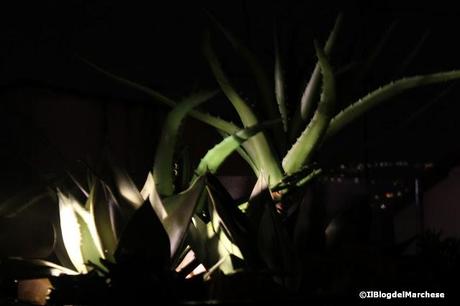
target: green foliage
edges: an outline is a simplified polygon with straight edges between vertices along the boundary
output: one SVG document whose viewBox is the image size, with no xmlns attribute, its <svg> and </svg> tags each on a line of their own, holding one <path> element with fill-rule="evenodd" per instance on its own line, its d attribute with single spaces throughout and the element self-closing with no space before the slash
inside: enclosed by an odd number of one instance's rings
<svg viewBox="0 0 460 306">
<path fill-rule="evenodd" d="M 278 34 L 274 36 L 275 50 L 274 76 L 271 81 L 256 56 L 229 31 L 211 16 L 219 31 L 248 66 L 260 92 L 261 104 L 265 112 L 257 112 L 241 95 L 226 72 L 211 43 L 211 34 L 206 35 L 203 50 L 213 74 L 220 88 L 236 111 L 244 129 L 240 130 L 237 125 L 201 111 L 192 110 L 197 100 L 177 105 L 174 101 L 146 87 L 96 68 L 112 78 L 147 93 L 158 102 L 175 107 L 168 117 L 156 157 L 153 175 L 147 181 L 143 194 L 144 200 L 148 197 L 157 216 L 163 223 L 170 208 L 183 201 L 173 200 L 186 195 L 175 195 L 172 167 L 176 140 L 178 136 L 180 123 L 185 116 L 189 115 L 217 129 L 224 139 L 207 153 L 196 168 L 191 184 L 195 184 L 200 177 L 206 176 L 205 188 L 196 194 L 189 189 L 185 192 L 193 193 L 193 204 L 181 204 L 187 220 L 191 223 L 185 240 L 201 263 L 208 269 L 208 277 L 217 271 L 232 273 L 242 266 L 252 269 L 269 269 L 277 281 L 287 286 L 296 286 L 299 276 L 286 277 L 276 273 L 290 273 L 298 269 L 298 257 L 302 255 L 291 250 L 298 249 L 305 231 L 309 231 L 310 207 L 304 203 L 298 205 L 305 215 L 295 226 L 295 240 L 287 233 L 282 220 L 275 207 L 278 201 L 287 201 L 293 197 L 299 197 L 298 191 L 322 172 L 315 164 L 315 154 L 319 151 L 321 144 L 367 111 L 410 89 L 426 85 L 453 80 L 460 77 L 460 71 L 443 72 L 401 79 L 390 83 L 370 93 L 339 112 L 335 108 L 337 100 L 335 78 L 330 58 L 336 48 L 344 17 L 339 15 L 323 49 L 317 42 L 315 47 L 318 60 L 298 104 L 288 106 L 286 96 L 286 79 L 282 48 Z M 211 174 L 217 173 L 220 165 L 234 151 L 238 152 L 254 171 L 259 180 L 248 203 L 235 203 Z M 389 31 L 368 59 L 365 70 L 370 66 L 388 39 Z M 265 128 L 271 119 L 281 119 L 280 127 L 273 131 L 273 139 Z M 171 251 L 180 248 L 169 229 L 168 236 L 172 244 Z M 285 141 L 293 141 L 292 147 L 288 150 Z M 236 207 L 245 207 L 244 214 Z M 276 151 L 284 155 L 281 160 Z M 365 72 L 361 71 L 360 77 L 365 77 Z M 137 192 L 134 198 L 140 198 Z"/>
<path fill-rule="evenodd" d="M 230 82 L 228 78 L 225 74 L 217 57 L 210 44 L 209 37 L 205 38 L 204 52 L 208 60 L 213 73 L 222 90 L 237 112 L 244 126 L 247 127 L 257 124 L 258 120 L 254 112 L 250 107 L 248 103 L 242 99 Z M 254 153 L 250 151 L 248 152 L 252 159 L 258 164 L 258 168 L 270 173 L 270 177 L 273 182 L 276 182 L 281 179 L 282 175 L 278 160 L 265 135 L 261 133 L 249 141 L 249 145 L 254 151 Z"/>
<path fill-rule="evenodd" d="M 210 150 L 208 151 L 199 164 L 194 174 L 200 176 L 204 175 L 209 172 L 210 173 L 215 174 L 220 166 L 225 160 L 231 154 L 236 150 L 240 148 L 240 145 L 267 127 L 274 124 L 279 122 L 277 120 L 273 122 L 267 122 L 262 124 L 258 124 L 241 130 L 236 133 L 225 138 L 218 144 Z"/>
<path fill-rule="evenodd" d="M 337 112 L 333 107 L 335 94 L 334 78 L 328 57 L 332 55 L 337 46 L 338 38 L 345 18 L 340 13 L 323 49 L 316 47 L 319 58 L 298 104 L 287 107 L 285 90 L 286 86 L 281 48 L 278 36 L 275 32 L 275 56 L 273 89 L 264 69 L 254 54 L 246 47 L 228 30 L 211 16 L 214 23 L 236 52 L 247 64 L 260 90 L 263 109 L 267 111 L 266 120 L 281 118 L 282 127 L 273 131 L 274 139 L 265 132 L 260 133 L 245 143 L 237 150 L 258 176 L 263 172 L 268 174 L 269 185 L 273 188 L 281 183 L 285 176 L 291 176 L 295 173 L 300 173 L 304 167 L 309 167 L 314 161 L 314 157 L 322 143 L 367 111 L 384 102 L 413 88 L 458 79 L 460 75 L 459 71 L 442 72 L 405 78 L 394 81 L 373 91 L 341 111 Z M 248 127 L 256 124 L 263 119 L 241 96 L 231 82 L 211 45 L 211 38 L 209 34 L 205 38 L 203 50 L 218 84 L 240 117 L 243 126 Z M 215 128 L 226 137 L 235 133 L 239 128 L 232 123 L 200 111 L 190 111 L 190 115 Z M 94 65 L 90 64 L 98 70 L 118 81 L 141 90 L 151 96 L 158 102 L 171 106 L 177 103 L 144 86 L 112 74 Z M 394 28 L 394 23 L 385 34 L 376 48 L 369 57 L 357 79 L 362 78 L 381 50 Z M 289 151 L 285 152 L 285 140 L 296 140 Z M 277 156 L 275 148 L 281 153 L 287 153 L 281 158 Z M 309 123 L 310 114 L 315 107 L 317 108 Z M 287 109 L 294 110 L 289 115 Z"/>
<path fill-rule="evenodd" d="M 318 62 L 315 66 L 310 78 L 301 97 L 300 102 L 296 109 L 296 111 L 293 115 L 293 121 L 289 128 L 289 139 L 292 140 L 296 138 L 303 125 L 305 124 L 311 113 L 314 109 L 317 100 L 320 93 L 321 78 L 320 63 Z M 324 49 L 324 53 L 329 56 L 336 43 L 343 21 L 343 16 L 341 13 L 337 18 L 334 26 L 326 42 Z"/>
<path fill-rule="evenodd" d="M 148 266 L 160 275 L 161 271 L 174 271 L 189 253 L 196 257 L 187 269 L 192 270 L 202 264 L 206 270 L 205 280 L 220 274 L 234 273 L 242 269 L 249 271 L 264 271 L 279 284 L 292 289 L 298 288 L 305 266 L 305 245 L 309 246 L 311 234 L 317 230 L 322 242 L 328 239 L 325 229 L 329 222 L 316 227 L 311 225 L 322 218 L 315 215 L 311 200 L 299 190 L 322 172 L 313 162 L 322 143 L 374 107 L 410 89 L 460 78 L 460 71 L 443 72 L 400 79 L 379 88 L 337 113 L 336 108 L 336 81 L 330 61 L 342 20 L 340 15 L 324 47 L 314 43 L 318 62 L 298 104 L 288 108 L 285 91 L 286 81 L 278 37 L 275 37 L 275 57 L 273 87 L 256 57 L 224 27 L 217 23 L 218 27 L 236 51 L 249 66 L 260 91 L 264 107 L 267 111 L 265 118 L 244 100 L 232 83 L 211 44 L 211 36 L 206 37 L 203 50 L 218 85 L 238 114 L 242 127 L 194 108 L 214 97 L 215 92 L 202 92 L 190 96 L 179 103 L 149 88 L 112 74 L 88 62 L 91 66 L 118 81 L 143 91 L 157 102 L 170 106 L 172 110 L 167 116 L 155 157 L 153 168 L 141 190 L 136 186 L 127 173 L 113 164 L 115 187 L 92 174 L 87 186 L 73 180 L 84 195 L 84 202 L 64 188 L 53 191 L 59 206 L 59 228 L 63 249 L 57 244 L 56 253 L 62 262 L 61 273 L 87 273 L 94 269 L 102 273 L 110 272 L 111 265 Z M 177 178 L 173 173 L 181 124 L 187 116 L 193 117 L 216 129 L 225 138 L 204 155 L 198 165 L 192 165 L 180 168 L 181 188 L 175 188 Z M 224 161 L 236 150 L 252 168 L 258 180 L 247 203 L 237 203 L 214 176 Z M 40 194 L 38 198 L 14 200 L 21 203 L 17 206 L 10 204 L 1 206 L 0 215 L 13 217 L 23 209 L 42 200 L 47 194 Z M 292 229 L 286 228 L 286 217 L 279 211 L 286 201 L 294 202 L 292 210 L 298 214 Z M 271 136 L 266 129 L 278 122 L 280 127 Z M 118 227 L 115 220 L 120 216 L 127 222 Z M 292 147 L 286 152 L 285 140 L 293 141 Z M 188 172 L 189 168 L 195 169 L 194 175 Z M 281 160 L 277 153 L 285 154 Z M 41 261 L 42 266 L 51 266 Z"/>
<path fill-rule="evenodd" d="M 416 76 L 405 78 L 392 82 L 381 87 L 355 102 L 343 110 L 333 118 L 327 132 L 326 137 L 329 137 L 334 135 L 344 127 L 358 118 L 363 114 L 374 107 L 410 89 L 423 86 L 455 80 L 460 78 L 460 70 L 454 70 L 454 71 L 434 73 L 434 74 Z"/>
<path fill-rule="evenodd" d="M 323 52 L 317 45 L 316 47 L 317 53 L 323 77 L 323 88 L 320 102 L 314 115 L 310 122 L 299 138 L 286 155 L 283 160 L 283 168 L 286 174 L 290 175 L 298 171 L 310 161 L 314 151 L 318 146 L 327 130 L 331 118 L 333 113 L 336 99 L 335 87 L 335 83 L 332 69 Z"/>
<path fill-rule="evenodd" d="M 158 146 L 160 148 L 156 153 L 153 172 L 154 178 L 157 183 L 157 189 L 160 194 L 164 196 L 171 196 L 174 191 L 173 160 L 176 144 L 179 133 L 179 129 L 183 120 L 192 109 L 202 103 L 206 102 L 215 95 L 215 92 L 210 92 L 208 93 L 204 93 L 196 94 L 186 99 L 173 108 L 166 118 Z"/>
</svg>

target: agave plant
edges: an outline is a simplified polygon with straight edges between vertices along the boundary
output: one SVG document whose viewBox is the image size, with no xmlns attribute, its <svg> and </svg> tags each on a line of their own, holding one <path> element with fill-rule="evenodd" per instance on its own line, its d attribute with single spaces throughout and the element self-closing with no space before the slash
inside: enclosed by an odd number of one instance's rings
<svg viewBox="0 0 460 306">
<path fill-rule="evenodd" d="M 240 130 L 227 137 L 208 152 L 199 163 L 184 190 L 174 187 L 173 157 L 182 121 L 195 106 L 208 100 L 214 96 L 213 91 L 192 95 L 176 106 L 169 114 L 165 123 L 155 160 L 154 171 L 149 173 L 143 188 L 139 190 L 127 173 L 112 163 L 116 191 L 104 181 L 92 173 L 86 187 L 71 175 L 77 195 L 63 187 L 51 192 L 58 201 L 59 219 L 55 226 L 57 239 L 55 253 L 59 260 L 58 264 L 39 259 L 26 260 L 48 272 L 44 275 L 76 275 L 97 274 L 110 280 L 112 288 L 125 287 L 134 284 L 133 279 L 142 279 L 152 287 L 152 277 L 162 280 L 185 277 L 208 270 L 212 272 L 213 266 L 224 269 L 227 252 L 221 249 L 229 246 L 236 250 L 231 253 L 238 253 L 237 249 L 223 232 L 216 234 L 208 232 L 198 238 L 188 234 L 190 224 L 195 224 L 201 230 L 201 224 L 205 224 L 196 214 L 198 205 L 206 202 L 206 173 L 215 173 L 224 160 L 245 141 L 273 123 L 268 122 Z M 11 201 L 3 211 L 13 217 L 36 202 L 21 198 L 15 201 Z M 197 251 L 195 255 L 190 246 Z M 199 249 L 204 245 L 206 250 Z M 215 217 L 211 217 L 215 225 Z"/>
<path fill-rule="evenodd" d="M 365 113 L 384 102 L 413 88 L 454 80 L 460 78 L 460 71 L 456 70 L 402 78 L 381 86 L 365 95 L 341 110 L 336 110 L 336 101 L 341 98 L 336 96 L 336 75 L 328 58 L 336 44 L 344 16 L 339 15 L 324 47 L 315 41 L 315 48 L 318 61 L 307 84 L 298 104 L 286 107 L 285 78 L 278 43 L 275 35 L 275 49 L 274 82 L 270 81 L 258 60 L 236 37 L 216 21 L 217 26 L 237 52 L 248 65 L 261 92 L 260 104 L 268 114 L 263 118 L 238 92 L 225 72 L 211 44 L 210 35 L 206 36 L 203 49 L 212 71 L 222 91 L 238 113 L 241 124 L 245 127 L 253 126 L 265 121 L 276 119 L 281 120 L 280 127 L 274 133 L 274 138 L 267 137 L 267 132 L 263 131 L 242 145 L 238 151 L 252 168 L 257 178 L 263 173 L 267 174 L 270 188 L 288 187 L 283 183 L 296 184 L 304 184 L 314 169 L 315 153 L 319 150 L 322 144 Z M 216 129 L 220 133 L 225 136 L 233 134 L 242 128 L 236 124 L 200 110 L 192 110 L 188 115 Z M 87 61 L 85 62 L 114 79 L 144 92 L 152 97 L 154 101 L 170 106 L 176 105 L 175 101 L 149 88 L 111 73 Z M 160 194 L 168 194 L 172 191 L 171 182 L 166 182 L 159 187 Z M 285 140 L 294 139 L 289 151 L 284 149 Z M 289 114 L 288 109 L 294 110 Z M 274 88 L 270 87 L 273 82 Z"/>
<path fill-rule="evenodd" d="M 152 171 L 148 176 L 144 188 L 140 191 L 126 174 L 117 170 L 115 176 L 119 193 L 123 199 L 131 205 L 133 212 L 130 221 L 121 231 L 114 226 L 113 210 L 117 202 L 110 189 L 103 181 L 95 181 L 87 195 L 86 205 L 77 202 L 74 197 L 58 189 L 62 234 L 70 269 L 76 273 L 84 273 L 95 266 L 103 273 L 114 271 L 114 263 L 142 270 L 143 263 L 159 275 L 165 270 L 173 272 L 188 253 L 195 257 L 184 271 L 191 271 L 201 264 L 207 272 L 205 278 L 219 275 L 218 271 L 228 274 L 243 269 L 247 271 L 264 271 L 278 283 L 290 288 L 298 288 L 303 276 L 295 272 L 303 269 L 298 251 L 307 242 L 314 210 L 308 198 L 301 193 L 287 213 L 297 212 L 294 230 L 288 231 L 276 205 L 291 201 L 290 195 L 321 172 L 315 164 L 315 154 L 324 142 L 364 113 L 383 102 L 412 88 L 460 78 L 460 70 L 400 79 L 378 88 L 339 112 L 335 109 L 337 97 L 334 72 L 328 58 L 335 44 L 342 20 L 340 15 L 324 47 L 315 41 L 315 50 L 318 61 L 298 105 L 290 108 L 296 111 L 292 114 L 287 113 L 283 70 L 277 44 L 275 45 L 274 88 L 253 54 L 228 31 L 218 24 L 219 29 L 248 64 L 255 77 L 262 94 L 261 101 L 269 115 L 264 119 L 240 96 L 228 77 L 211 45 L 210 36 L 205 39 L 204 52 L 220 88 L 237 112 L 242 126 L 194 108 L 214 97 L 215 92 L 203 92 L 190 96 L 179 103 L 147 87 L 114 75 L 90 63 L 94 67 L 115 79 L 145 92 L 157 101 L 173 108 L 165 120 Z M 175 152 L 182 122 L 189 115 L 217 129 L 224 139 L 206 154 L 192 172 L 187 171 L 188 167 L 182 165 L 180 177 L 187 183 L 179 185 L 175 173 Z M 235 203 L 213 175 L 233 151 L 238 152 L 251 167 L 258 180 L 247 203 Z M 274 131 L 275 138 L 268 137 L 267 129 L 277 124 L 282 127 Z M 285 139 L 294 139 L 290 150 L 284 149 Z M 325 227 L 320 225 L 319 234 L 325 235 Z"/>
<path fill-rule="evenodd" d="M 460 70 L 407 77 L 390 82 L 368 93 L 342 110 L 337 110 L 336 74 L 330 63 L 329 57 L 335 47 L 343 19 L 340 14 L 325 44 L 314 43 L 317 62 L 298 104 L 287 107 L 285 90 L 286 86 L 278 42 L 275 36 L 274 82 L 269 78 L 255 56 L 232 34 L 215 20 L 217 27 L 249 67 L 261 93 L 260 104 L 267 113 L 264 118 L 238 92 L 225 72 L 211 44 L 211 37 L 207 35 L 204 42 L 203 50 L 213 74 L 221 90 L 239 115 L 241 126 L 201 110 L 191 109 L 200 103 L 190 103 L 182 109 L 177 108 L 178 103 L 150 88 L 111 73 L 87 61 L 89 65 L 112 78 L 146 93 L 155 101 L 175 108 L 168 117 L 165 127 L 174 127 L 173 132 L 163 131 L 160 146 L 165 150 L 157 152 L 153 174 L 158 194 L 166 199 L 175 193 L 173 170 L 173 155 L 176 133 L 183 117 L 190 116 L 216 129 L 226 139 L 209 152 L 195 171 L 197 177 L 209 173 L 215 173 L 227 155 L 236 150 L 249 165 L 258 179 L 250 200 L 246 203 L 234 203 L 216 180 L 207 178 L 206 188 L 207 200 L 201 197 L 186 240 L 209 271 L 220 270 L 225 273 L 234 272 L 239 266 L 250 269 L 267 269 L 272 272 L 279 283 L 299 283 L 299 276 L 286 275 L 298 269 L 298 258 L 291 250 L 302 248 L 310 231 L 314 210 L 302 191 L 294 201 L 293 210 L 298 211 L 293 235 L 289 236 L 280 215 L 276 210 L 277 204 L 293 201 L 288 195 L 308 183 L 322 171 L 315 163 L 315 157 L 322 144 L 369 110 L 413 88 L 460 79 Z M 273 137 L 268 137 L 267 129 L 261 129 L 269 120 L 280 120 L 279 128 L 273 132 Z M 325 225 L 319 228 L 320 235 L 325 235 Z M 291 146 L 287 151 L 286 140 L 292 140 Z"/>
</svg>

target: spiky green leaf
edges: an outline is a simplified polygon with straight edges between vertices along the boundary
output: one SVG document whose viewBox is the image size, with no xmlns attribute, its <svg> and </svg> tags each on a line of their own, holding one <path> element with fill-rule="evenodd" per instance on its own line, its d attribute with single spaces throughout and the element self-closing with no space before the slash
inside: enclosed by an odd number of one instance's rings
<svg viewBox="0 0 460 306">
<path fill-rule="evenodd" d="M 236 150 L 240 156 L 244 159 L 251 168 L 256 176 L 259 172 L 259 171 L 256 165 L 256 164 L 251 157 L 251 155 L 247 152 L 248 148 L 250 151 L 251 147 L 250 146 L 246 146 L 246 148 L 244 145 L 239 147 Z M 229 136 L 231 136 L 229 134 L 222 132 L 220 132 L 220 134 L 224 139 Z"/>
<path fill-rule="evenodd" d="M 318 107 L 311 121 L 296 142 L 285 156 L 282 163 L 284 171 L 289 175 L 298 171 L 309 162 L 315 150 L 320 143 L 327 130 L 331 118 L 334 110 L 336 96 L 335 89 L 335 82 L 332 69 L 323 51 L 315 44 L 317 54 L 323 77 L 323 85 L 321 97 Z"/>
<path fill-rule="evenodd" d="M 192 109 L 200 104 L 205 102 L 212 98 L 215 94 L 215 92 L 206 92 L 193 95 L 176 106 L 168 115 L 165 121 L 155 158 L 153 173 L 159 194 L 163 196 L 169 196 L 173 194 L 174 190 L 173 159 L 175 147 L 179 134 L 179 129 L 183 120 Z"/>
<path fill-rule="evenodd" d="M 114 175 L 115 182 L 119 193 L 123 199 L 127 201 L 133 208 L 137 209 L 143 204 L 145 200 L 137 187 L 127 172 L 121 168 L 112 164 L 112 168 Z"/>
<path fill-rule="evenodd" d="M 225 74 L 218 59 L 211 46 L 209 36 L 207 36 L 204 45 L 204 51 L 214 75 L 222 90 L 234 107 L 245 127 L 248 127 L 259 123 L 253 111 L 249 106 L 236 91 Z M 271 181 L 276 182 L 282 179 L 281 170 L 277 161 L 276 155 L 271 148 L 267 139 L 263 133 L 252 138 L 248 144 L 252 146 L 255 152 L 255 156 L 250 156 L 256 163 L 259 169 L 264 169 L 269 172 Z"/>
<path fill-rule="evenodd" d="M 85 273 L 88 271 L 86 264 L 90 261 L 96 264 L 100 264 L 100 258 L 104 258 L 102 248 L 94 222 L 89 213 L 72 196 L 67 196 L 58 190 L 57 194 L 59 202 L 59 209 L 61 233 L 66 251 L 73 265 L 78 272 Z"/>
<path fill-rule="evenodd" d="M 172 257 L 174 257 L 182 244 L 186 233 L 190 224 L 192 216 L 194 214 L 200 198 L 204 190 L 204 177 L 199 177 L 188 189 L 178 194 L 162 199 L 157 192 L 154 184 L 152 184 L 152 189 L 149 198 L 151 206 L 160 220 L 169 238 L 170 244 L 170 253 Z"/>
<path fill-rule="evenodd" d="M 208 61 L 212 71 L 220 87 L 234 107 L 238 114 L 245 127 L 253 125 L 258 123 L 257 118 L 254 113 L 247 103 L 236 91 L 230 81 L 226 75 L 223 70 L 220 62 L 211 46 L 210 38 L 208 34 L 205 39 L 203 47 L 204 53 Z"/>
<path fill-rule="evenodd" d="M 217 222 L 217 227 L 213 227 L 212 222 L 204 223 L 200 218 L 195 216 L 192 220 L 192 224 L 189 229 L 188 241 L 197 257 L 208 271 L 208 272 L 204 279 L 209 278 L 209 275 L 217 271 L 220 271 L 226 274 L 235 272 L 231 258 L 231 255 L 241 256 L 239 249 L 229 239 L 221 226 Z M 211 217 L 213 221 L 218 219 L 216 218 L 217 214 L 211 211 Z"/>
<path fill-rule="evenodd" d="M 60 230 L 63 240 L 63 242 L 66 252 L 68 255 L 75 270 L 81 273 L 87 272 L 82 252 L 80 247 L 82 238 L 79 222 L 73 207 L 75 204 L 73 203 L 74 199 L 68 197 L 63 194 L 58 190 L 57 194 L 59 203 Z M 80 205 L 77 202 L 76 205 Z"/>
<path fill-rule="evenodd" d="M 233 135 L 228 136 L 213 148 L 207 152 L 207 153 L 203 158 L 195 171 L 195 175 L 201 176 L 208 172 L 214 174 L 225 160 L 237 149 L 239 148 L 241 144 L 261 131 L 268 126 L 272 125 L 278 122 L 278 120 L 275 120 L 246 128 L 239 131 Z"/>
<path fill-rule="evenodd" d="M 278 110 L 277 108 L 273 93 L 272 85 L 264 68 L 256 56 L 234 35 L 228 30 L 211 15 L 209 14 L 210 17 L 227 39 L 238 54 L 247 64 L 253 76 L 261 94 L 262 110 L 266 112 L 266 118 L 269 120 L 278 119 L 280 116 L 285 119 L 286 111 L 285 106 L 283 106 L 282 102 L 278 102 Z M 279 145 L 279 150 L 284 151 L 285 135 L 281 129 L 275 129 L 273 133 L 276 140 L 276 145 Z"/>
<path fill-rule="evenodd" d="M 279 118 L 273 98 L 273 94 L 272 87 L 266 72 L 254 54 L 234 35 L 228 30 L 211 15 L 209 15 L 218 28 L 224 35 L 238 54 L 239 54 L 249 67 L 251 72 L 253 75 L 261 93 L 263 105 L 263 109 L 267 111 L 269 119 L 275 119 Z"/>
<path fill-rule="evenodd" d="M 106 259 L 104 252 L 102 242 L 97 229 L 93 215 L 80 205 L 75 203 L 74 208 L 75 214 L 78 221 L 80 227 L 81 239 L 81 244 L 80 246 L 82 255 L 84 260 L 84 264 L 87 266 L 94 264 L 103 270 L 106 270 L 106 267 L 101 263 L 101 259 Z"/>
<path fill-rule="evenodd" d="M 277 102 L 279 113 L 281 116 L 283 127 L 284 132 L 287 132 L 288 128 L 286 102 L 285 81 L 283 68 L 283 64 L 280 51 L 279 40 L 278 36 L 275 29 L 274 37 L 275 57 L 274 77 L 276 102 Z"/>
<path fill-rule="evenodd" d="M 114 221 L 117 205 L 116 200 L 108 186 L 103 182 L 97 179 L 92 187 L 86 204 L 97 230 L 97 233 L 100 239 L 102 250 L 105 258 L 111 261 L 114 261 L 113 255 L 114 255 L 117 245 L 118 238 Z"/>
<path fill-rule="evenodd" d="M 302 127 L 302 123 L 309 117 L 315 105 L 319 93 L 321 81 L 320 63 L 318 61 L 307 84 L 302 96 L 300 103 L 299 109 L 294 115 L 290 132 L 290 139 L 295 139 L 297 136 L 299 131 Z M 337 17 L 333 28 L 329 35 L 325 45 L 324 50 L 325 54 L 329 56 L 333 49 L 336 43 L 341 27 L 343 23 L 343 15 L 341 12 Z"/>
<path fill-rule="evenodd" d="M 168 216 L 162 221 L 170 239 L 171 245 L 171 254 L 174 255 L 181 245 L 186 233 L 192 217 L 199 202 L 199 198 L 204 190 L 204 178 L 199 178 L 190 188 L 181 193 L 165 199 L 165 207 L 169 209 Z"/>
<path fill-rule="evenodd" d="M 441 72 L 432 74 L 416 76 L 401 79 L 387 84 L 368 94 L 343 110 L 332 119 L 326 134 L 324 138 L 328 138 L 334 135 L 344 127 L 358 118 L 366 112 L 379 104 L 392 98 L 413 88 L 455 80 L 460 78 L 460 69 L 447 72 Z"/>
</svg>

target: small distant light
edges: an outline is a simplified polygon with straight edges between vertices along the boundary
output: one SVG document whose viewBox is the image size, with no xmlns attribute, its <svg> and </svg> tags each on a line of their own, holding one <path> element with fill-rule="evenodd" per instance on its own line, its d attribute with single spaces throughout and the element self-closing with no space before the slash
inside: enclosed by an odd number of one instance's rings
<svg viewBox="0 0 460 306">
<path fill-rule="evenodd" d="M 387 208 L 386 204 L 381 204 L 380 206 L 380 210 L 381 209 L 383 210 Z"/>
<path fill-rule="evenodd" d="M 36 305 L 46 305 L 49 298 L 49 295 L 51 292 L 52 285 L 49 279 L 45 278 L 40 279 L 30 279 L 22 280 L 18 283 L 17 296 L 19 301 L 25 302 Z"/>
<path fill-rule="evenodd" d="M 386 198 L 393 198 L 394 197 L 394 193 L 392 192 L 386 192 L 385 195 Z"/>
<path fill-rule="evenodd" d="M 400 191 L 398 191 L 397 194 L 398 197 L 401 197 L 402 196 L 402 192 Z"/>
<path fill-rule="evenodd" d="M 375 200 L 379 200 L 380 197 L 377 195 L 375 195 L 374 198 Z"/>
<path fill-rule="evenodd" d="M 359 183 L 359 178 L 357 177 L 354 178 L 354 183 Z"/>
</svg>

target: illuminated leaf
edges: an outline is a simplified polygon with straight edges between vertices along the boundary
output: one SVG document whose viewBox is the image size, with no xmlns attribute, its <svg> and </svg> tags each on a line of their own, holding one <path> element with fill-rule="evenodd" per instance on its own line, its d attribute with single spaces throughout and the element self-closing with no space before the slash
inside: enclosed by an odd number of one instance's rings
<svg viewBox="0 0 460 306">
<path fill-rule="evenodd" d="M 183 242 L 192 218 L 194 214 L 200 198 L 204 190 L 204 177 L 200 177 L 186 190 L 180 193 L 167 198 L 164 201 L 164 206 L 167 212 L 167 216 L 161 220 L 168 235 L 170 240 L 171 251 L 171 255 L 174 256 Z"/>
<path fill-rule="evenodd" d="M 460 78 L 460 69 L 447 72 L 441 72 L 432 74 L 416 76 L 405 78 L 392 82 L 381 87 L 363 97 L 343 110 L 333 118 L 330 124 L 325 137 L 328 138 L 334 135 L 344 127 L 358 118 L 366 112 L 379 104 L 405 92 L 410 89 L 427 85 L 455 80 Z"/>
<path fill-rule="evenodd" d="M 128 173 L 122 169 L 114 165 L 112 167 L 114 174 L 114 178 L 119 192 L 122 197 L 130 204 L 135 208 L 139 208 L 143 204 L 145 200 L 132 180 Z"/>
<path fill-rule="evenodd" d="M 323 78 L 323 85 L 321 97 L 318 107 L 312 119 L 306 128 L 296 142 L 288 152 L 282 162 L 283 170 L 289 175 L 301 170 L 311 159 L 313 154 L 325 135 L 334 110 L 336 97 L 334 76 L 330 65 L 323 51 L 315 44 L 315 46 Z"/>
<path fill-rule="evenodd" d="M 204 44 L 204 51 L 214 75 L 222 90 L 237 112 L 245 127 L 249 127 L 258 124 L 258 120 L 253 111 L 249 106 L 236 91 L 225 74 L 217 57 L 212 48 L 208 36 Z M 248 142 L 248 145 L 253 148 L 254 152 L 248 151 L 252 159 L 256 164 L 259 169 L 263 169 L 270 173 L 270 179 L 274 184 L 281 180 L 282 176 L 281 170 L 276 155 L 270 145 L 265 135 L 262 133 L 254 137 Z"/>
<path fill-rule="evenodd" d="M 267 122 L 262 124 L 258 124 L 245 129 L 243 129 L 232 135 L 228 136 L 218 144 L 211 149 L 206 154 L 202 159 L 200 163 L 195 171 L 195 175 L 201 176 L 208 172 L 215 174 L 219 168 L 222 164 L 233 152 L 239 148 L 241 144 L 255 135 L 261 131 L 268 126 L 272 125 L 278 122 L 278 120 Z"/>
<path fill-rule="evenodd" d="M 270 120 L 279 119 L 281 114 L 284 126 L 285 121 L 284 121 L 287 115 L 284 102 L 278 99 L 279 96 L 276 97 L 277 101 L 275 102 L 271 81 L 269 80 L 268 75 L 258 59 L 239 39 L 228 30 L 211 15 L 209 14 L 210 17 L 227 39 L 235 50 L 247 64 L 253 76 L 261 94 L 262 109 L 266 112 L 267 119 Z M 276 139 L 275 144 L 280 144 L 285 142 L 284 132 L 280 129 L 278 129 L 273 132 Z M 281 80 L 276 76 L 277 72 L 275 72 L 275 82 Z M 280 67 L 278 64 L 275 69 L 275 70 Z M 278 103 L 278 108 L 277 110 L 276 103 Z M 279 92 L 276 89 L 275 92 Z"/>
<path fill-rule="evenodd" d="M 58 190 L 57 193 L 59 204 L 59 212 L 61 233 L 65 249 L 76 271 L 83 273 L 87 272 L 81 248 L 82 240 L 82 236 L 79 222 L 76 214 L 74 210 L 74 205 L 80 205 L 74 198 L 65 196 L 62 192 Z"/>
<path fill-rule="evenodd" d="M 109 260 L 113 261 L 113 255 L 116 249 L 118 239 L 114 221 L 115 215 L 115 211 L 118 205 L 112 193 L 107 185 L 101 181 L 97 180 L 91 189 L 89 197 L 86 206 L 89 211 L 97 230 L 97 234 L 100 239 L 102 250 L 105 258 Z"/>
<path fill-rule="evenodd" d="M 317 101 L 320 90 L 321 78 L 320 63 L 318 61 L 307 84 L 300 101 L 299 109 L 295 113 L 292 122 L 291 130 L 290 135 L 290 139 L 294 139 L 297 137 L 298 133 L 302 127 L 302 124 L 307 120 L 311 113 Z M 324 48 L 325 55 L 330 55 L 336 43 L 343 21 L 343 14 L 339 14 L 337 17 L 333 28 L 329 35 Z"/>
<path fill-rule="evenodd" d="M 275 93 L 276 101 L 278 105 L 278 109 L 282 119 L 283 127 L 284 132 L 287 132 L 288 128 L 288 117 L 286 105 L 286 87 L 284 74 L 283 67 L 283 63 L 280 52 L 279 39 L 275 29 L 274 39 L 275 55 L 274 77 L 275 89 Z"/>
<path fill-rule="evenodd" d="M 157 185 L 157 190 L 161 196 L 169 196 L 173 194 L 174 190 L 173 160 L 176 144 L 179 134 L 179 129 L 183 120 L 192 109 L 202 103 L 206 102 L 215 95 L 215 92 L 206 92 L 193 95 L 177 105 L 168 115 L 165 121 L 156 153 L 153 172 L 154 178 Z"/>
<path fill-rule="evenodd" d="M 80 248 L 83 256 L 84 262 L 87 266 L 90 263 L 94 264 L 101 268 L 101 269 L 106 270 L 105 266 L 99 261 L 106 258 L 104 252 L 102 244 L 96 225 L 94 215 L 87 210 L 78 203 L 74 202 L 73 207 L 78 221 L 80 226 L 81 242 Z"/>
<path fill-rule="evenodd" d="M 220 225 L 214 213 L 211 213 L 215 226 L 213 226 L 213 222 L 205 223 L 198 217 L 193 218 L 189 231 L 188 240 L 198 259 L 208 271 L 206 278 L 208 277 L 213 273 L 217 271 L 221 271 L 225 274 L 235 272 L 231 258 L 232 253 L 236 256 L 242 257 L 238 247 L 230 241 Z"/>
</svg>

